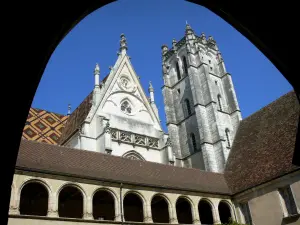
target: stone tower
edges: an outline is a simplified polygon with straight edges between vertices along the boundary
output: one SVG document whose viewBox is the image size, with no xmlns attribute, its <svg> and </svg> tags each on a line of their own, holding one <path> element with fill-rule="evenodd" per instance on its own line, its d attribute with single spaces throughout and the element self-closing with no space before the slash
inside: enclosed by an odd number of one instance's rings
<svg viewBox="0 0 300 225">
<path fill-rule="evenodd" d="M 162 89 L 164 98 L 167 125 L 169 134 L 172 144 L 172 148 L 176 157 L 175 165 L 187 167 L 199 168 L 205 170 L 215 172 L 222 172 L 232 145 L 237 129 L 242 118 L 236 96 L 231 76 L 226 70 L 223 59 L 214 39 L 210 35 L 207 39 L 204 33 L 199 36 L 196 35 L 190 25 L 186 23 L 185 35 L 179 42 L 173 39 L 171 50 L 165 45 L 162 46 L 162 61 L 164 85 Z"/>
</svg>

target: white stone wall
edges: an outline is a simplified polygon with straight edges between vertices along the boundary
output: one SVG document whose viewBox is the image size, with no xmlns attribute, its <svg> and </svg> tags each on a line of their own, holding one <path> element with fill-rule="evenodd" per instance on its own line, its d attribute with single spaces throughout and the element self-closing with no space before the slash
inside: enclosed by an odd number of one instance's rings
<svg viewBox="0 0 300 225">
<path fill-rule="evenodd" d="M 153 108 L 155 108 L 155 103 L 151 101 L 151 106 L 129 59 L 125 51 L 119 56 L 115 65 L 111 71 L 105 83 L 101 85 L 96 85 L 93 94 L 93 105 L 85 121 L 80 130 L 80 134 L 74 135 L 68 144 L 73 147 L 120 156 L 133 151 L 142 158 L 148 161 L 163 163 L 169 163 L 166 154 L 160 153 L 165 146 L 164 134 L 157 113 Z M 146 138 L 143 143 L 136 140 L 142 136 Z M 122 140 L 125 134 L 130 136 L 129 140 Z M 114 130 L 118 130 L 118 137 L 114 137 Z M 154 102 L 154 92 L 152 92 L 152 98 Z M 158 144 L 152 144 L 153 141 Z"/>
</svg>

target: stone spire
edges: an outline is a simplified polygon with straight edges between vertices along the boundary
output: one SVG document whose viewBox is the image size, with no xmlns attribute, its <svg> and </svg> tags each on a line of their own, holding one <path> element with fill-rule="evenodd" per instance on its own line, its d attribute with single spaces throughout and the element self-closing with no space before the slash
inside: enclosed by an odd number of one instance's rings
<svg viewBox="0 0 300 225">
<path fill-rule="evenodd" d="M 67 114 L 68 116 L 71 115 L 71 106 L 72 105 L 68 104 L 68 113 Z"/>
<path fill-rule="evenodd" d="M 200 36 L 200 39 L 203 44 L 206 44 L 206 36 L 204 32 L 202 32 Z"/>
<path fill-rule="evenodd" d="M 218 46 L 217 48 L 216 42 L 212 36 L 209 36 L 207 40 L 208 47 L 209 46 L 213 48 L 218 51 Z"/>
<path fill-rule="evenodd" d="M 150 103 L 154 102 L 154 89 L 152 85 L 151 81 L 149 82 L 149 86 L 148 90 L 150 94 Z"/>
<path fill-rule="evenodd" d="M 98 63 L 97 62 L 94 70 L 95 83 L 95 87 L 99 87 L 100 73 L 100 68 Z"/>
<path fill-rule="evenodd" d="M 186 26 L 185 31 L 186 35 L 189 34 L 193 34 L 194 32 L 190 25 L 186 22 Z"/>
<path fill-rule="evenodd" d="M 121 38 L 120 41 L 120 53 L 123 55 L 125 55 L 128 48 L 127 46 L 127 42 L 124 34 L 122 33 L 120 37 Z"/>
</svg>

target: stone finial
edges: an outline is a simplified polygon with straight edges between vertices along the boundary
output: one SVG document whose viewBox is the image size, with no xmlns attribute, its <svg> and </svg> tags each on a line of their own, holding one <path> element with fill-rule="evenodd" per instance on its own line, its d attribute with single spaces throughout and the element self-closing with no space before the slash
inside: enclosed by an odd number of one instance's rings
<svg viewBox="0 0 300 225">
<path fill-rule="evenodd" d="M 152 85 L 151 81 L 149 82 L 149 86 L 148 90 L 150 94 L 150 103 L 154 103 L 155 99 L 154 98 L 154 89 Z"/>
<path fill-rule="evenodd" d="M 185 33 L 188 34 L 190 34 L 194 32 L 190 25 L 187 23 L 186 24 Z"/>
<path fill-rule="evenodd" d="M 164 55 L 168 52 L 168 48 L 167 45 L 163 44 L 165 45 L 162 45 L 161 50 L 162 48 L 162 55 Z"/>
<path fill-rule="evenodd" d="M 206 37 L 204 32 L 202 32 L 200 36 L 201 40 L 206 40 Z"/>
<path fill-rule="evenodd" d="M 94 70 L 94 75 L 100 75 L 100 68 L 98 63 L 97 62 Z"/>
<path fill-rule="evenodd" d="M 176 50 L 176 46 L 177 42 L 175 38 L 173 38 L 172 43 L 172 49 L 175 50 Z"/>
<path fill-rule="evenodd" d="M 214 38 L 210 35 L 207 40 L 208 42 L 215 43 L 215 42 Z"/>
<path fill-rule="evenodd" d="M 68 104 L 68 111 L 67 115 L 70 115 L 71 113 L 71 104 Z"/>
<path fill-rule="evenodd" d="M 128 50 L 127 43 L 124 33 L 123 35 L 123 32 L 120 36 L 121 40 L 120 38 L 120 52 L 126 53 L 127 48 Z"/>
<path fill-rule="evenodd" d="M 150 92 L 154 92 L 154 87 L 153 89 L 152 83 L 153 82 L 149 81 L 149 86 L 148 91 Z"/>
</svg>

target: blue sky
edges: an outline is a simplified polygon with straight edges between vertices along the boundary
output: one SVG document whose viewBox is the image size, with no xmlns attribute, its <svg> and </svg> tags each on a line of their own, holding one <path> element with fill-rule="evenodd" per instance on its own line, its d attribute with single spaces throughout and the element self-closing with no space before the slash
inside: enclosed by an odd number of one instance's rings
<svg viewBox="0 0 300 225">
<path fill-rule="evenodd" d="M 217 43 L 224 59 L 227 70 L 232 76 L 243 119 L 292 89 L 292 87 L 281 74 L 260 51 L 232 27 L 216 15 L 205 8 L 182 0 L 120 0 L 103 7 L 90 14 L 74 27 L 58 46 L 52 55 L 45 70 L 33 101 L 32 106 L 38 108 L 63 114 L 67 113 L 68 103 L 72 105 L 73 111 L 89 93 L 93 89 L 94 83 L 93 71 L 97 61 L 101 69 L 100 79 L 109 73 L 109 66 L 113 66 L 116 60 L 119 47 L 120 34 L 124 32 L 128 45 L 128 54 L 145 90 L 148 91 L 148 84 L 151 79 L 155 92 L 155 98 L 163 126 L 166 131 L 165 115 L 161 88 L 163 84 L 161 69 L 161 47 L 164 43 L 171 47 L 172 39 L 180 40 L 184 36 L 186 20 L 198 35 L 202 32 L 213 36 Z"/>
</svg>

